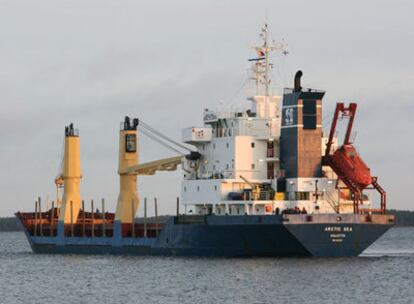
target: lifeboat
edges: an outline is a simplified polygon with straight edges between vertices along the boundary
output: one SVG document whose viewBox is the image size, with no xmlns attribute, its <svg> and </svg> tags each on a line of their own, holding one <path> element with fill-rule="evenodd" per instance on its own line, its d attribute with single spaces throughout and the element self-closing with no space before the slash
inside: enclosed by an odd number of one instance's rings
<svg viewBox="0 0 414 304">
<path fill-rule="evenodd" d="M 340 174 L 345 177 L 353 183 L 360 189 L 364 189 L 371 184 L 372 180 L 370 170 L 365 163 L 361 158 L 357 152 L 354 146 L 350 144 L 345 144 L 335 151 L 333 155 L 330 156 L 331 160 L 335 165 Z"/>
</svg>

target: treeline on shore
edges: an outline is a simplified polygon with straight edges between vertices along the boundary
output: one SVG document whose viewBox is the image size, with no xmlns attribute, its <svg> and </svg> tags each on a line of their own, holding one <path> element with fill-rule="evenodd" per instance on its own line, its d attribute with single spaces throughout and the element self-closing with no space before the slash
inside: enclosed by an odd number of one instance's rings
<svg viewBox="0 0 414 304">
<path fill-rule="evenodd" d="M 17 231 L 22 230 L 22 228 L 18 221 L 19 220 L 15 217 L 1 217 L 0 220 L 0 231 Z"/>
<path fill-rule="evenodd" d="M 414 211 L 390 210 L 389 211 L 390 214 L 394 214 L 396 217 L 396 226 L 404 227 L 405 226 L 414 226 Z M 0 217 L 0 231 L 18 231 L 23 230 L 21 226 L 16 217 Z M 167 221 L 168 216 L 160 216 L 158 219 L 159 223 L 163 223 Z M 136 222 L 138 223 L 143 222 L 143 218 L 137 218 Z M 155 222 L 155 218 L 148 218 L 148 222 Z"/>
<path fill-rule="evenodd" d="M 394 214 L 396 217 L 396 226 L 414 226 L 414 211 L 394 210 L 393 209 L 389 210 L 389 212 L 390 214 Z"/>
</svg>

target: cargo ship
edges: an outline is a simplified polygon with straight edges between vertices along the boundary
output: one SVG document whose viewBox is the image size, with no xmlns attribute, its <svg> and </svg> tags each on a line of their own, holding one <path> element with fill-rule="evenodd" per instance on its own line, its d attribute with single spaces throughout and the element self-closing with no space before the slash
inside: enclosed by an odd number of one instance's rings
<svg viewBox="0 0 414 304">
<path fill-rule="evenodd" d="M 35 202 L 35 212 L 16 212 L 34 253 L 203 256 L 245 257 L 308 256 L 326 257 L 357 256 L 394 225 L 394 216 L 386 213 L 386 193 L 356 150 L 352 138 L 352 129 L 357 107 L 357 103 L 337 103 L 333 114 L 331 128 L 325 133 L 322 126 L 323 90 L 301 88 L 302 71 L 298 71 L 293 81 L 293 87 L 284 89 L 283 96 L 273 95 L 271 79 L 271 54 L 279 51 L 286 55 L 285 45 L 269 41 L 269 29 L 265 23 L 260 32 L 261 42 L 254 48 L 256 55 L 248 61 L 252 64 L 251 75 L 255 85 L 255 94 L 248 98 L 250 107 L 240 111 L 227 112 L 204 109 L 202 126 L 192 126 L 182 130 L 182 142 L 176 142 L 140 119 L 125 117 L 119 132 L 119 166 L 120 190 L 115 212 L 106 212 L 105 201 L 87 203 L 81 198 L 80 134 L 72 124 L 65 127 L 65 145 L 61 171 L 55 179 L 57 192 L 56 199 L 47 205 L 39 197 Z M 177 213 L 161 221 L 154 201 L 155 217 L 147 217 L 148 201 L 138 196 L 137 177 L 178 169 L 182 170 L 181 194 L 177 201 Z M 139 162 L 139 137 L 141 133 L 176 152 L 176 156 L 144 163 Z M 342 139 L 337 132 L 338 119 L 347 122 Z M 144 214 L 137 219 L 136 214 L 140 203 L 144 205 Z"/>
</svg>

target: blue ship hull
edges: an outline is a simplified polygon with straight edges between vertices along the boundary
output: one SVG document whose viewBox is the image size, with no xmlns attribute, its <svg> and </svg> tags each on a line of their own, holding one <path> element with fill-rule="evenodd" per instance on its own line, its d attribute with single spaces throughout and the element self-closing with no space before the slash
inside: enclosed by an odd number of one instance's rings
<svg viewBox="0 0 414 304">
<path fill-rule="evenodd" d="M 26 230 L 26 235 L 34 253 L 59 254 L 109 254 L 132 255 L 162 255 L 185 256 L 259 257 L 294 256 L 357 256 L 390 228 L 393 224 L 393 217 L 389 215 L 378 215 L 366 216 L 354 214 L 334 214 L 304 215 L 296 214 L 279 216 L 272 215 L 262 216 L 249 215 L 237 216 L 201 216 L 194 220 L 189 221 L 184 217 L 170 217 L 158 237 L 121 237 L 120 230 L 120 223 L 114 223 L 114 237 L 72 237 L 64 236 L 63 229 L 58 229 L 58 235 L 54 237 L 38 236 L 32 236 Z"/>
</svg>

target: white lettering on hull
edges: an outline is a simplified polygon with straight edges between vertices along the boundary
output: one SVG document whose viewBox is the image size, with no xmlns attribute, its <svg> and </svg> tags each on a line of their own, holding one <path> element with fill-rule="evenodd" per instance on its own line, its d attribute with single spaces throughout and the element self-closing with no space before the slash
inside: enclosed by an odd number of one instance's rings
<svg viewBox="0 0 414 304">
<path fill-rule="evenodd" d="M 346 233 L 352 232 L 352 227 L 348 226 L 343 226 L 345 227 L 339 226 L 326 226 L 324 230 L 326 232 L 335 232 L 330 234 L 331 241 L 335 243 L 341 243 L 346 237 Z"/>
</svg>

